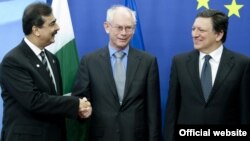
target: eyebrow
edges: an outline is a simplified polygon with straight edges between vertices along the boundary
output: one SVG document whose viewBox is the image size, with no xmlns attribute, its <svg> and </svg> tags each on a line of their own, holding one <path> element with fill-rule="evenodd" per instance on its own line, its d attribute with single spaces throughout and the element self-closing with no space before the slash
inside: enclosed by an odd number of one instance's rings
<svg viewBox="0 0 250 141">
<path fill-rule="evenodd" d="M 56 23 L 56 19 L 53 19 L 49 24 L 49 25 L 54 24 Z"/>
<path fill-rule="evenodd" d="M 135 25 L 124 25 L 114 24 L 115 26 L 128 27 L 128 26 L 131 27 Z"/>
</svg>

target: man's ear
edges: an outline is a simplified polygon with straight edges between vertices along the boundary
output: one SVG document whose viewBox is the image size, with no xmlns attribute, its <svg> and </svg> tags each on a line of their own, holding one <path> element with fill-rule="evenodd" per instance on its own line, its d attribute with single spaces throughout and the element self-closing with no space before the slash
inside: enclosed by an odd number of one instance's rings
<svg viewBox="0 0 250 141">
<path fill-rule="evenodd" d="M 39 29 L 38 27 L 34 26 L 32 26 L 32 32 L 35 36 L 39 37 L 40 36 Z"/>
<path fill-rule="evenodd" d="M 222 37 L 223 39 L 224 33 L 223 31 L 217 33 L 216 41 L 221 41 Z"/>
<path fill-rule="evenodd" d="M 110 30 L 109 32 L 110 28 L 110 24 L 108 22 L 104 22 L 104 28 L 106 33 L 109 34 Z"/>
</svg>

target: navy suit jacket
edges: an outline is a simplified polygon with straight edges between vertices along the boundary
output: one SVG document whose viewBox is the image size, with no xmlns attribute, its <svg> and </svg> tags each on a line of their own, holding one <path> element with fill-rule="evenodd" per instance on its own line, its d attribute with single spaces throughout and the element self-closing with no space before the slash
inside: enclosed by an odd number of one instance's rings
<svg viewBox="0 0 250 141">
<path fill-rule="evenodd" d="M 55 79 L 57 86 L 57 93 L 54 86 L 45 67 L 39 59 L 26 43 L 23 40 L 19 45 L 6 54 L 2 61 L 0 71 L 0 79 L 2 91 L 2 96 L 4 105 L 3 110 L 3 124 L 1 141 L 18 141 L 22 140 L 29 141 L 61 141 L 65 140 L 65 124 L 64 117 L 77 118 L 79 103 L 78 97 L 66 97 L 62 96 L 62 84 L 58 59 L 53 54 L 46 50 L 44 50 L 49 61 L 54 74 Z"/>
</svg>

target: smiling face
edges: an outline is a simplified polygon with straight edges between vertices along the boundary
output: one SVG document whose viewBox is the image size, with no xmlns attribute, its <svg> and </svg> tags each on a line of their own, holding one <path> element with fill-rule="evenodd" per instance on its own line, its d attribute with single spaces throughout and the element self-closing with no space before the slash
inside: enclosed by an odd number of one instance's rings
<svg viewBox="0 0 250 141">
<path fill-rule="evenodd" d="M 44 47 L 50 45 L 50 44 L 55 42 L 55 39 L 54 38 L 57 33 L 58 29 L 59 31 L 59 26 L 57 25 L 55 17 L 51 14 L 50 16 L 42 16 L 43 20 L 44 20 L 44 24 L 40 27 L 38 27 L 34 26 L 35 30 L 34 28 L 35 33 L 39 39 L 40 45 Z"/>
<path fill-rule="evenodd" d="M 109 34 L 110 42 L 111 45 L 119 50 L 121 50 L 125 48 L 129 43 L 132 37 L 133 37 L 135 24 L 131 13 L 125 9 L 121 8 L 120 8 L 116 10 L 113 16 L 113 18 L 112 22 L 105 22 L 104 24 L 105 32 Z"/>
<path fill-rule="evenodd" d="M 194 48 L 204 53 L 209 53 L 215 50 L 222 44 L 221 40 L 223 36 L 224 33 L 222 32 L 218 32 L 218 33 L 214 31 L 211 18 L 207 18 L 199 17 L 195 19 L 195 20 L 192 27 L 192 35 L 194 46 Z"/>
</svg>

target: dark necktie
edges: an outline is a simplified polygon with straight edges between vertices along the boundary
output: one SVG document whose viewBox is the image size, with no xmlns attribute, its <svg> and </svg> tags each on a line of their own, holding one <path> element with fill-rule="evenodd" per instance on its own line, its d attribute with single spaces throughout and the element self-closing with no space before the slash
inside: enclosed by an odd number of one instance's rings
<svg viewBox="0 0 250 141">
<path fill-rule="evenodd" d="M 43 51 L 41 51 L 40 55 L 42 59 L 42 64 L 45 66 L 46 70 L 48 73 L 52 83 L 54 86 L 56 91 L 55 83 L 54 85 L 53 77 L 51 73 L 49 68 L 48 63 L 45 57 L 45 52 Z"/>
<path fill-rule="evenodd" d="M 207 101 L 211 91 L 212 87 L 212 78 L 211 67 L 209 61 L 211 58 L 211 56 L 210 55 L 206 55 L 205 58 L 205 59 L 202 70 L 201 77 L 201 82 L 204 96 L 205 100 L 206 101 Z"/>
<path fill-rule="evenodd" d="M 124 96 L 124 92 L 126 77 L 126 73 L 125 68 L 122 62 L 122 60 L 125 55 L 125 53 L 121 51 L 120 52 L 116 52 L 114 55 L 116 59 L 115 61 L 114 68 L 114 77 L 115 81 L 118 94 L 120 104 L 122 104 L 123 96 Z"/>
</svg>

